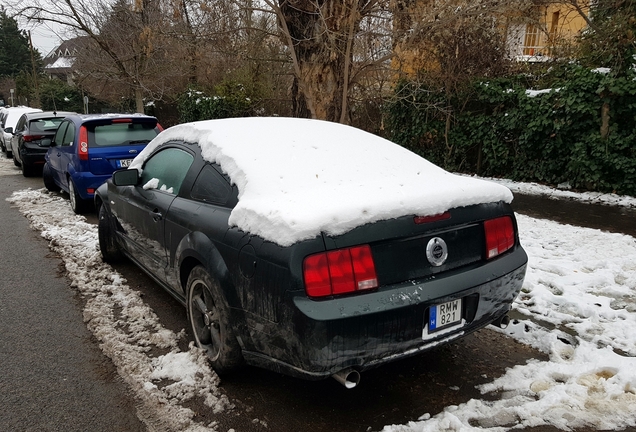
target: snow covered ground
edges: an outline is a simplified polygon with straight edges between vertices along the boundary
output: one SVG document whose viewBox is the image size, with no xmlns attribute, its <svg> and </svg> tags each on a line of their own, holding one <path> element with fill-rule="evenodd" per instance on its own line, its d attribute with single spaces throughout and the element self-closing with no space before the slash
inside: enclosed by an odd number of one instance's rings
<svg viewBox="0 0 636 432">
<path fill-rule="evenodd" d="M 580 193 L 571 191 L 568 183 L 564 184 L 559 188 L 554 188 L 534 183 L 520 183 L 505 179 L 489 178 L 485 179 L 507 186 L 513 193 L 542 196 L 552 199 L 566 199 L 575 200 L 581 202 L 625 207 L 630 208 L 636 208 L 636 197 L 634 197 L 609 193 L 591 192 Z"/>
<path fill-rule="evenodd" d="M 586 427 L 614 430 L 636 425 L 636 239 L 630 236 L 602 232 L 518 215 L 521 241 L 529 256 L 529 268 L 522 292 L 513 308 L 528 319 L 517 320 L 505 330 L 494 329 L 546 352 L 549 356 L 549 361 L 534 360 L 507 370 L 506 374 L 479 388 L 485 398 L 471 400 L 463 405 L 447 407 L 442 413 L 424 414 L 419 420 L 405 425 L 386 426 L 382 432 L 437 431 L 441 430 L 462 431 L 476 430 L 497 431 L 549 424 L 565 430 Z"/>
<path fill-rule="evenodd" d="M 496 431 L 549 424 L 565 430 L 581 427 L 604 429 L 624 429 L 636 424 L 636 238 L 547 221 L 518 215 L 521 240 L 530 258 L 528 272 L 522 293 L 515 303 L 515 314 L 523 317 L 504 330 L 496 329 L 549 354 L 548 361 L 533 360 L 510 369 L 502 376 L 480 387 L 483 397 L 457 406 L 450 406 L 438 413 L 427 413 L 423 406 L 421 417 L 403 425 L 386 425 L 382 432 L 449 431 Z M 215 412 L 221 412 L 233 404 L 218 388 L 219 379 L 207 365 L 204 355 L 191 345 L 188 351 L 179 350 L 177 342 L 182 336 L 164 328 L 136 291 L 128 286 L 125 279 L 102 261 L 99 253 L 96 227 L 71 211 L 67 201 L 44 189 L 16 191 L 9 201 L 26 216 L 64 262 L 71 283 L 86 300 L 85 321 L 117 368 L 120 375 L 137 396 L 139 416 L 152 428 L 199 431 L 219 431 L 216 423 L 198 424 L 192 420 L 194 413 L 182 404 L 198 396 Z M 595 200 L 614 205 L 635 206 L 634 198 L 611 196 Z M 0 160 L 0 175 L 18 173 L 7 158 Z M 539 186 L 507 183 L 516 192 L 533 193 Z M 568 199 L 592 200 L 591 196 L 568 193 Z M 553 196 L 561 192 L 551 189 L 541 191 Z"/>
</svg>

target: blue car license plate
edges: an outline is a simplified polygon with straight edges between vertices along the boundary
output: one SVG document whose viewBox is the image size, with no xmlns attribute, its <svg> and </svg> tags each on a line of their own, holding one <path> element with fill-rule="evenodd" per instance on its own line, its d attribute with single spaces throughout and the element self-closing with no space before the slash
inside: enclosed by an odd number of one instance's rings
<svg viewBox="0 0 636 432">
<path fill-rule="evenodd" d="M 452 325 L 460 322 L 462 317 L 462 298 L 445 303 L 431 306 L 429 312 L 429 332 L 432 332 L 438 329 Z"/>
<path fill-rule="evenodd" d="M 117 167 L 120 168 L 124 168 L 129 167 L 133 160 L 134 159 L 123 159 L 117 161 Z"/>
</svg>

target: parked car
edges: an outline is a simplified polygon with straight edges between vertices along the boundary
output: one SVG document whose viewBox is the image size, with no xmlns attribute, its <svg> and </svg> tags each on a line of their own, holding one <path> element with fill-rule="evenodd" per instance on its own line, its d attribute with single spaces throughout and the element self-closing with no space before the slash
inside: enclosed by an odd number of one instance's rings
<svg viewBox="0 0 636 432">
<path fill-rule="evenodd" d="M 112 175 L 113 170 L 128 166 L 133 159 L 162 129 L 155 117 L 138 114 L 115 114 L 89 115 L 75 114 L 67 117 L 62 121 L 50 143 L 45 139 L 42 143 L 50 145 L 44 157 L 45 161 L 42 172 L 44 185 L 48 190 L 57 191 L 62 190 L 69 194 L 72 209 L 77 213 L 83 213 L 91 206 L 95 190 Z"/>
<path fill-rule="evenodd" d="M 24 113 L 17 122 L 11 142 L 11 150 L 15 165 L 20 166 L 25 177 L 33 176 L 42 169 L 44 162 L 44 156 L 50 144 L 50 140 L 65 117 L 77 113 L 71 112 L 66 112 L 46 111 L 44 112 L 36 112 Z M 45 138 L 49 139 L 43 143 Z"/>
<path fill-rule="evenodd" d="M 100 250 L 105 262 L 128 257 L 185 306 L 196 344 L 206 351 L 213 368 L 222 375 L 248 364 L 307 379 L 319 379 L 332 376 L 348 387 L 356 386 L 361 371 L 434 348 L 492 323 L 505 326 L 511 304 L 521 289 L 528 259 L 519 242 L 515 216 L 509 204 L 513 196 L 507 188 L 487 181 L 451 174 L 397 145 L 352 127 L 315 120 L 276 118 L 214 120 L 178 125 L 164 131 L 136 157 L 128 169 L 118 170 L 95 194 Z"/>
<path fill-rule="evenodd" d="M 41 109 L 20 106 L 12 107 L 4 108 L 2 113 L 0 116 L 0 125 L 1 129 L 0 146 L 2 150 L 6 154 L 7 158 L 12 158 L 11 141 L 15 127 L 22 114 L 29 112 L 41 112 Z"/>
</svg>

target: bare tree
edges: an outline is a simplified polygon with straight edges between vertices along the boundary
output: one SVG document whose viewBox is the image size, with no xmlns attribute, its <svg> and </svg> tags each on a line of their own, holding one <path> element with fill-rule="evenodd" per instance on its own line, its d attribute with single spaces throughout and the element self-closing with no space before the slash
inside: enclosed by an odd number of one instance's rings
<svg viewBox="0 0 636 432">
<path fill-rule="evenodd" d="M 165 25 L 159 0 L 119 0 L 113 1 L 69 0 L 48 1 L 42 0 L 25 0 L 16 7 L 16 13 L 30 20 L 54 22 L 67 27 L 77 35 L 86 35 L 91 41 L 87 46 L 91 54 L 83 58 L 85 66 L 94 65 L 88 69 L 86 79 L 94 81 L 98 80 L 109 85 L 117 85 L 110 90 L 118 89 L 135 99 L 136 111 L 143 112 L 144 108 L 143 97 L 162 93 L 166 84 L 170 82 L 171 77 L 164 74 L 168 68 L 163 68 L 167 57 L 162 52 L 163 43 L 159 29 Z"/>
<path fill-rule="evenodd" d="M 351 103 L 362 93 L 356 84 L 364 82 L 367 90 L 385 81 L 392 69 L 393 78 L 403 73 L 412 73 L 425 67 L 445 72 L 437 75 L 449 89 L 463 77 L 494 72 L 503 62 L 506 22 L 517 17 L 532 12 L 533 0 L 512 0 L 504 2 L 497 0 L 346 0 L 263 0 L 278 16 L 282 37 L 289 47 L 295 74 L 293 90 L 294 112 L 296 116 L 320 118 L 344 123 L 351 120 Z M 483 41 L 488 41 L 489 50 L 484 50 Z M 388 66 L 387 59 L 391 59 L 391 70 Z"/>
<path fill-rule="evenodd" d="M 361 23 L 375 14 L 380 17 L 383 3 L 377 0 L 283 0 L 263 0 L 278 17 L 283 40 L 288 46 L 295 74 L 292 92 L 294 116 L 316 118 L 345 123 L 349 121 L 349 96 L 355 74 L 354 67 L 359 67 L 354 56 Z"/>
<path fill-rule="evenodd" d="M 81 60 L 85 83 L 103 84 L 104 92 L 124 89 L 134 95 L 138 111 L 143 109 L 143 97 L 161 98 L 165 94 L 175 94 L 190 84 L 211 85 L 232 76 L 278 88 L 291 76 L 292 116 L 310 117 L 351 124 L 357 112 L 379 110 L 379 100 L 401 72 L 432 61 L 441 67 L 468 72 L 466 65 L 475 63 L 476 55 L 471 61 L 457 62 L 470 57 L 476 46 L 469 43 L 477 32 L 464 31 L 463 26 L 481 27 L 484 36 L 497 26 L 494 15 L 504 15 L 527 4 L 529 0 L 365 0 L 60 0 L 49 4 L 48 0 L 24 0 L 17 11 L 24 17 L 61 23 L 89 37 L 95 50 Z M 495 62 L 487 58 L 484 64 L 492 66 Z"/>
<path fill-rule="evenodd" d="M 419 57 L 421 64 L 431 64 L 430 53 L 442 52 L 445 48 L 436 47 L 437 43 L 448 38 L 453 34 L 468 33 L 475 34 L 472 38 L 480 39 L 497 37 L 505 39 L 507 27 L 513 22 L 535 22 L 537 0 L 510 0 L 506 1 L 494 0 L 391 0 L 391 9 L 394 19 L 394 48 L 396 56 L 401 56 L 409 62 Z M 470 56 L 475 54 L 468 52 L 458 52 L 455 57 Z M 413 66 L 409 64 L 402 68 L 407 73 L 413 71 Z M 428 50 L 429 55 L 417 54 L 420 49 Z M 460 45 L 462 41 L 457 37 L 456 44 Z M 458 45 L 455 50 L 460 49 Z"/>
<path fill-rule="evenodd" d="M 463 110 L 472 97 L 472 84 L 475 78 L 485 79 L 504 75 L 510 71 L 511 64 L 506 48 L 507 26 L 516 20 L 528 20 L 534 13 L 534 3 L 530 0 L 514 0 L 503 2 L 496 0 L 444 0 L 438 1 L 392 0 L 392 8 L 394 19 L 394 68 L 398 76 L 409 81 L 413 85 L 403 86 L 395 97 L 410 101 L 423 100 L 422 95 L 429 94 L 433 97 L 427 106 L 418 107 L 446 125 L 438 133 L 444 137 L 445 156 L 448 160 L 454 152 L 454 144 L 450 138 L 450 133 L 456 115 Z"/>
</svg>

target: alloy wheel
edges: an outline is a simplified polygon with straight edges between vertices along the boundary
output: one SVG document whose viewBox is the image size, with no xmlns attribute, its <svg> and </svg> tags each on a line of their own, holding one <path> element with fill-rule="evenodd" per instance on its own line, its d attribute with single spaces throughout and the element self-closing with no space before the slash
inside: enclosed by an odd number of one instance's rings
<svg viewBox="0 0 636 432">
<path fill-rule="evenodd" d="M 69 197 L 71 206 L 74 211 L 78 210 L 77 209 L 77 198 L 73 183 L 69 178 Z"/>
<path fill-rule="evenodd" d="M 198 346 L 206 351 L 210 360 L 214 361 L 219 358 L 221 345 L 220 320 L 220 314 L 214 303 L 210 288 L 201 280 L 197 280 L 191 285 L 190 304 L 190 319 L 195 338 Z"/>
</svg>

